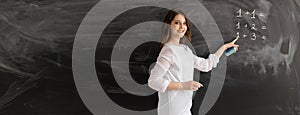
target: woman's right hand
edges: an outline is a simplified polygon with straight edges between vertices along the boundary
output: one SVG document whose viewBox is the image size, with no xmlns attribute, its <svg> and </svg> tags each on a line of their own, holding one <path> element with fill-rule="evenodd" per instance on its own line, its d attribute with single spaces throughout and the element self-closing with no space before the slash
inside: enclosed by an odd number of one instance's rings
<svg viewBox="0 0 300 115">
<path fill-rule="evenodd" d="M 180 82 L 180 88 L 178 89 L 186 90 L 190 90 L 195 91 L 204 86 L 200 83 L 195 81 L 188 81 L 186 82 Z"/>
</svg>

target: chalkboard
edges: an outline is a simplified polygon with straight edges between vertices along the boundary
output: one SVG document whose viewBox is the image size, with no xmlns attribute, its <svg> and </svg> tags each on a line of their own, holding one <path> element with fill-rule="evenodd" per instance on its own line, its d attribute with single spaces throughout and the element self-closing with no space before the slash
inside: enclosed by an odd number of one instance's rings
<svg viewBox="0 0 300 115">
<path fill-rule="evenodd" d="M 1 0 L 0 6 L 0 114 L 93 114 L 91 106 L 87 104 L 79 89 L 81 88 L 91 91 L 103 90 L 104 97 L 99 97 L 98 101 L 103 99 L 114 104 L 98 108 L 112 108 L 104 110 L 103 114 L 115 114 L 122 110 L 132 111 L 138 114 L 149 111 L 156 115 L 158 98 L 157 92 L 146 87 L 149 76 L 149 72 L 153 66 L 160 50 L 160 29 L 165 15 L 170 9 L 159 6 L 167 2 L 157 1 L 150 5 L 141 5 L 151 1 L 143 1 L 135 2 L 112 0 L 71 0 Z M 226 66 L 224 79 L 221 90 L 217 95 L 217 99 L 205 113 L 211 115 L 228 114 L 232 115 L 249 114 L 269 114 L 276 115 L 287 114 L 296 115 L 300 114 L 300 80 L 299 76 L 300 60 L 299 34 L 300 30 L 300 0 L 193 0 L 205 7 L 212 19 L 207 21 L 201 17 L 200 23 L 192 23 L 192 40 L 189 45 L 196 55 L 205 58 L 222 44 L 232 41 L 236 37 L 240 37 L 237 42 L 240 46 L 237 52 L 227 57 L 223 55 L 223 61 L 217 66 Z M 74 72 L 74 66 L 82 67 L 83 72 L 85 66 L 75 64 L 74 49 L 78 48 L 87 52 L 93 51 L 89 48 L 82 45 L 91 42 L 92 34 L 80 34 L 80 28 L 94 26 L 99 22 L 109 21 L 110 23 L 99 25 L 104 31 L 88 30 L 99 34 L 94 55 L 94 66 L 98 80 L 91 81 L 90 86 L 82 87 L 77 86 L 77 80 L 74 76 L 81 71 Z M 212 80 L 213 72 L 201 72 L 195 71 L 195 79 L 205 86 L 195 93 L 193 100 L 193 106 L 191 110 L 194 115 L 204 113 L 199 113 Z M 211 22 L 215 22 L 221 37 L 221 42 L 206 38 L 203 28 L 210 29 L 215 26 Z M 130 88 L 125 88 L 123 83 L 127 83 L 131 80 L 146 90 L 130 92 Z M 198 11 L 194 9 L 188 9 L 186 13 L 190 20 L 198 20 L 190 17 L 196 14 L 202 16 L 204 11 Z M 186 1 L 169 2 L 170 6 L 181 8 L 180 4 L 194 5 Z M 86 16 L 95 17 L 88 26 L 82 26 L 82 22 L 87 20 Z M 87 37 L 77 47 L 76 38 L 80 35 Z M 197 25 L 205 25 L 199 29 Z M 107 10 L 96 11 L 102 8 Z M 218 31 L 209 34 L 218 34 Z M 208 44 L 210 42 L 215 43 L 215 45 Z M 101 89 L 95 84 L 100 84 Z M 96 10 L 95 14 L 90 12 Z"/>
</svg>

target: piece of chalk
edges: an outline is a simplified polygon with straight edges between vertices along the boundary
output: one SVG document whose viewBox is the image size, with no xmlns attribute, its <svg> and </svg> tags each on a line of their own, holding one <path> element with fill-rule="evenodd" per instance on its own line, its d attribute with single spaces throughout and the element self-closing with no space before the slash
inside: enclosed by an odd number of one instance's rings
<svg viewBox="0 0 300 115">
<path fill-rule="evenodd" d="M 230 55 L 236 52 L 236 48 L 234 47 L 230 47 L 232 48 L 228 48 L 225 52 L 226 57 L 227 56 L 231 56 Z"/>
</svg>

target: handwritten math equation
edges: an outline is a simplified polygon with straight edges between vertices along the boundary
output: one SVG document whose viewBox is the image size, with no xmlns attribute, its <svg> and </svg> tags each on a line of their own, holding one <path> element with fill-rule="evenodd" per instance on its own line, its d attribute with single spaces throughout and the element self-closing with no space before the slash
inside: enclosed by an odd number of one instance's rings
<svg viewBox="0 0 300 115">
<path fill-rule="evenodd" d="M 236 17 L 238 21 L 237 22 L 235 25 L 236 33 L 235 37 L 248 39 L 252 40 L 256 40 L 258 39 L 257 35 L 258 31 L 262 30 L 266 30 L 268 28 L 264 25 L 262 25 L 258 27 L 255 23 L 249 23 L 245 22 L 245 23 L 240 22 L 240 19 L 244 17 L 246 18 L 250 18 L 252 20 L 256 20 L 257 16 L 256 18 L 257 15 L 262 16 L 264 16 L 264 14 L 262 13 L 257 14 L 255 9 L 252 11 L 242 11 L 242 9 L 240 9 L 236 11 Z M 251 33 L 247 33 L 240 31 L 243 29 L 250 29 Z M 261 39 L 263 40 L 267 39 L 265 35 L 261 35 Z"/>
</svg>

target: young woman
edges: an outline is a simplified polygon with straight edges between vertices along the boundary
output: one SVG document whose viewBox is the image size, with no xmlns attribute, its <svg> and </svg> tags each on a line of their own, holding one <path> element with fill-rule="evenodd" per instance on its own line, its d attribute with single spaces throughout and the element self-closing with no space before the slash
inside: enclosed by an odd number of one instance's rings
<svg viewBox="0 0 300 115">
<path fill-rule="evenodd" d="M 162 30 L 162 44 L 164 44 L 159 55 L 155 66 L 151 71 L 150 76 L 148 80 L 148 85 L 153 89 L 159 92 L 158 115 L 191 115 L 190 111 L 192 104 L 192 99 L 193 91 L 195 91 L 202 87 L 203 85 L 196 81 L 193 81 L 193 72 L 195 68 L 201 71 L 207 72 L 216 67 L 219 60 L 225 50 L 231 47 L 235 47 L 237 50 L 238 45 L 234 44 L 237 39 L 229 43 L 222 45 L 214 54 L 210 54 L 208 58 L 206 59 L 197 56 L 193 54 L 191 50 L 187 45 L 180 43 L 180 39 L 187 38 L 190 42 L 191 38 L 191 34 L 190 23 L 187 19 L 185 15 L 182 11 L 176 11 L 170 10 L 167 14 L 164 20 L 164 24 Z"/>
</svg>

